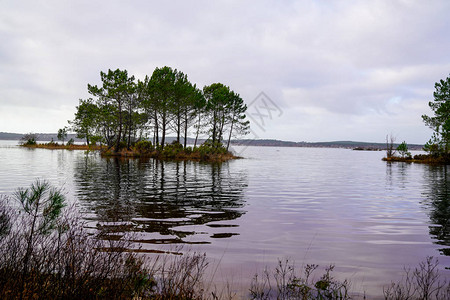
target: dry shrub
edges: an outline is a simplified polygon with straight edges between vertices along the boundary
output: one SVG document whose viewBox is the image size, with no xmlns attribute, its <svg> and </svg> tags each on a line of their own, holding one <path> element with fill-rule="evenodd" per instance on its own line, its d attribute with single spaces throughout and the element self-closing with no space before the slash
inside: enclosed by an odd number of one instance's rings
<svg viewBox="0 0 450 300">
<path fill-rule="evenodd" d="M 348 292 L 348 286 L 350 284 L 346 281 L 341 282 L 334 279 L 331 274 L 334 268 L 332 265 L 325 269 L 325 273 L 317 280 L 313 275 L 314 271 L 318 268 L 318 265 L 306 265 L 303 270 L 304 276 L 296 274 L 294 265 L 287 260 L 281 261 L 280 259 L 277 266 L 271 271 L 266 268 L 260 277 L 257 273 L 251 282 L 250 295 L 251 299 L 256 299 L 260 300 L 265 299 L 350 299 Z"/>
<path fill-rule="evenodd" d="M 450 299 L 450 283 L 446 280 L 441 278 L 438 268 L 438 260 L 432 257 L 427 257 L 425 261 L 420 263 L 418 267 L 413 270 L 405 268 L 405 274 L 402 280 L 396 283 L 392 283 L 383 289 L 384 297 L 387 300 L 404 300 L 408 299 L 435 300 L 445 300 Z"/>
<path fill-rule="evenodd" d="M 206 266 L 206 257 L 197 253 L 174 257 L 167 255 L 150 260 L 131 251 L 132 247 L 130 239 L 107 239 L 108 233 L 96 232 L 95 234 L 87 230 L 73 206 L 66 209 L 54 219 L 53 228 L 49 231 L 34 230 L 30 240 L 30 225 L 39 223 L 35 219 L 44 220 L 40 214 L 37 218 L 21 211 L 19 206 L 3 195 L 0 199 L 0 299 L 192 299 L 201 298 L 202 292 L 199 288 L 202 274 Z"/>
</svg>

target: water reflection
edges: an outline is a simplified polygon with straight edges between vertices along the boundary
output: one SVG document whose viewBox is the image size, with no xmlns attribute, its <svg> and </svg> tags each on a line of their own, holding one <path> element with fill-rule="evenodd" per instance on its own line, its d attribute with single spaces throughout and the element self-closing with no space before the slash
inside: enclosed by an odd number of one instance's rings
<svg viewBox="0 0 450 300">
<path fill-rule="evenodd" d="M 425 176 L 426 187 L 424 190 L 424 195 L 426 199 L 424 203 L 429 209 L 429 215 L 431 223 L 429 227 L 430 235 L 436 240 L 435 243 L 439 245 L 446 246 L 440 249 L 441 254 L 450 255 L 450 178 L 448 172 L 448 166 L 429 166 Z"/>
<path fill-rule="evenodd" d="M 210 243 L 212 238 L 226 238 L 238 234 L 232 230 L 238 225 L 231 223 L 245 213 L 244 208 L 245 203 L 243 193 L 247 185 L 247 174 L 240 172 L 231 173 L 229 163 L 215 164 L 204 164 L 196 162 L 166 162 L 153 160 L 108 158 L 86 155 L 78 159 L 75 164 L 75 188 L 82 207 L 83 213 L 94 225 L 110 232 L 117 232 L 119 237 L 127 231 L 136 231 L 140 233 L 138 241 L 142 243 L 155 244 L 187 243 L 191 244 Z"/>
<path fill-rule="evenodd" d="M 387 185 L 390 189 L 394 189 L 398 188 L 405 189 L 410 182 L 410 173 L 411 163 L 399 162 L 386 162 L 386 175 Z"/>
</svg>

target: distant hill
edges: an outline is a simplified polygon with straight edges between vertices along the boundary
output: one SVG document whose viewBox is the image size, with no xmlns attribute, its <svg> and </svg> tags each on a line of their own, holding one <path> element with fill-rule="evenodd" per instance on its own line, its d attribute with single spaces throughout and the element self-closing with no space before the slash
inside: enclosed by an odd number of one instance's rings
<svg viewBox="0 0 450 300">
<path fill-rule="evenodd" d="M 386 150 L 386 144 L 384 143 L 362 142 L 354 141 L 342 141 L 320 142 L 298 142 L 286 141 L 271 139 L 260 139 L 256 140 L 246 139 L 242 139 L 240 140 L 233 140 L 232 143 L 234 145 L 251 146 L 263 146 L 286 147 L 309 147 L 332 148 L 341 148 L 363 150 Z M 408 148 L 411 150 L 422 150 L 423 145 L 415 144 L 408 144 Z M 399 146 L 395 143 L 395 147 Z"/>
<path fill-rule="evenodd" d="M 342 141 L 320 142 L 301 142 L 285 141 L 273 139 L 240 139 L 238 140 L 232 140 L 230 144 L 241 146 L 262 146 L 285 147 L 309 147 L 332 148 L 342 148 L 364 150 L 382 150 L 386 149 L 386 144 L 384 143 L 356 142 L 358 141 Z M 19 140 L 22 138 L 23 134 L 0 132 L 0 140 Z M 37 133 L 38 137 L 38 141 L 52 141 L 50 140 L 58 141 L 56 133 Z M 423 145 L 415 144 L 408 144 L 408 148 L 411 150 L 422 150 Z M 67 140 L 71 138 L 78 142 L 83 142 L 84 140 L 76 138 L 76 134 L 68 134 Z M 175 137 L 167 137 L 166 140 L 169 143 L 175 140 Z M 192 138 L 188 138 L 188 144 L 194 144 L 194 139 Z M 204 139 L 199 139 L 198 143 L 202 143 Z M 395 147 L 399 145 L 396 143 Z"/>
<path fill-rule="evenodd" d="M 0 140 L 20 140 L 20 139 L 23 135 L 24 134 L 8 133 L 4 132 L 0 132 Z"/>
<path fill-rule="evenodd" d="M 24 134 L 0 132 L 0 140 L 20 140 L 24 135 Z M 36 133 L 38 137 L 38 141 L 50 141 L 53 139 L 54 141 L 58 141 L 57 134 L 58 133 Z M 80 142 L 84 141 L 84 140 L 76 138 L 76 134 L 68 134 L 66 140 L 72 139 L 73 137 L 74 141 Z"/>
</svg>

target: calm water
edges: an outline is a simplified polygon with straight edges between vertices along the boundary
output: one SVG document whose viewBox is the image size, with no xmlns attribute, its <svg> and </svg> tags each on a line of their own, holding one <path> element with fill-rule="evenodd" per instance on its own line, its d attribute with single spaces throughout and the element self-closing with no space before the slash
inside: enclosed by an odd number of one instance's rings
<svg viewBox="0 0 450 300">
<path fill-rule="evenodd" d="M 104 227 L 116 234 L 118 238 L 131 231 L 137 232 L 134 238 L 146 252 L 195 250 L 206 252 L 214 266 L 218 266 L 214 276 L 216 281 L 227 280 L 234 284 L 247 286 L 254 273 L 274 264 L 278 258 L 290 258 L 299 266 L 305 263 L 314 263 L 324 266 L 331 263 L 336 265 L 335 276 L 350 279 L 354 291 L 381 295 L 382 286 L 401 278 L 403 266 L 415 266 L 427 256 L 437 256 L 443 269 L 450 266 L 450 182 L 447 167 L 382 162 L 383 152 L 369 152 L 338 149 L 249 147 L 241 154 L 246 158 L 217 165 L 192 162 L 159 162 L 152 160 L 129 160 L 103 159 L 97 154 L 63 150 L 27 149 L 16 147 L 16 142 L 0 141 L 0 194 L 11 194 L 16 188 L 29 185 L 36 178 L 44 178 L 57 186 L 63 186 L 69 199 L 77 202 L 90 227 Z M 448 270 L 442 270 L 447 277 Z"/>
</svg>

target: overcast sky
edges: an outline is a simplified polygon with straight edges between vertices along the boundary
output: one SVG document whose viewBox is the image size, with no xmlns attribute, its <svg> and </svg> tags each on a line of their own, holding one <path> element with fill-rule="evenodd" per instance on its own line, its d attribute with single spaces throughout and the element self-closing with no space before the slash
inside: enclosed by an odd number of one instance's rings
<svg viewBox="0 0 450 300">
<path fill-rule="evenodd" d="M 141 79 L 151 74 L 156 67 L 169 66 L 185 72 L 191 81 L 201 87 L 216 82 L 224 83 L 240 94 L 249 107 L 248 114 L 253 118 L 252 133 L 247 137 L 272 138 L 295 141 L 321 141 L 344 140 L 383 142 L 388 132 L 409 143 L 425 143 L 433 132 L 423 125 L 421 114 L 431 114 L 427 104 L 432 98 L 435 82 L 450 75 L 450 1 L 390 0 L 351 1 L 310 0 L 298 1 L 168 1 L 163 4 L 159 1 L 40 1 L 0 0 L 0 131 L 21 133 L 30 132 L 55 132 L 72 118 L 79 99 L 88 97 L 87 84 L 100 84 L 100 71 L 121 68 Z"/>
</svg>

